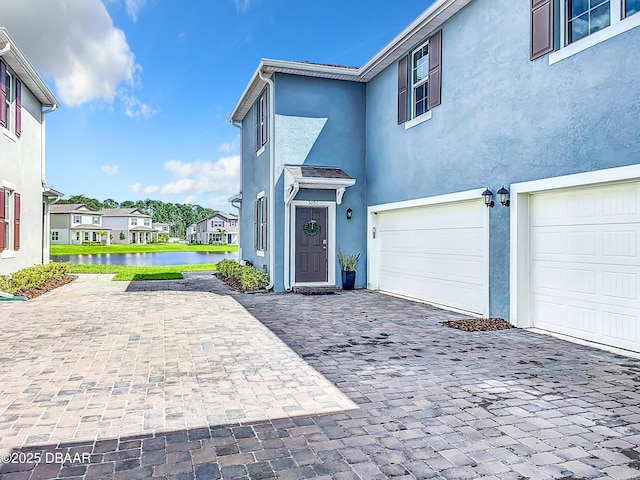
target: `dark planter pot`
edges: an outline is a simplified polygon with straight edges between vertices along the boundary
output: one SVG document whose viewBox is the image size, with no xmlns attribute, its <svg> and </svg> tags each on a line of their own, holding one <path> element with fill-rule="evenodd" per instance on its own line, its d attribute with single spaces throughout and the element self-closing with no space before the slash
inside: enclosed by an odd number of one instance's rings
<svg viewBox="0 0 640 480">
<path fill-rule="evenodd" d="M 353 290 L 354 288 L 356 276 L 356 272 L 354 271 L 342 271 L 342 286 L 343 290 Z"/>
</svg>

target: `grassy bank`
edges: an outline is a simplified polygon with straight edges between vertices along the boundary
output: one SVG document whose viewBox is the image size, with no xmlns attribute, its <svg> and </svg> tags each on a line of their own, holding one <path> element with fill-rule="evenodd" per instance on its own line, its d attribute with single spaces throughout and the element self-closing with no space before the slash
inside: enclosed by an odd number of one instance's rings
<svg viewBox="0 0 640 480">
<path fill-rule="evenodd" d="M 181 272 L 194 271 L 210 271 L 216 269 L 216 264 L 197 264 L 162 266 L 133 266 L 113 265 L 91 264 L 72 264 L 71 269 L 71 273 L 87 273 L 110 274 L 116 274 L 114 280 L 128 281 L 131 280 L 147 280 L 178 279 L 182 278 Z"/>
<path fill-rule="evenodd" d="M 106 246 L 86 245 L 51 245 L 50 252 L 51 256 L 61 255 L 113 253 L 137 253 L 160 252 L 191 251 L 218 252 L 237 251 L 238 247 L 235 245 L 210 245 L 188 244 L 168 244 L 118 244 Z"/>
</svg>

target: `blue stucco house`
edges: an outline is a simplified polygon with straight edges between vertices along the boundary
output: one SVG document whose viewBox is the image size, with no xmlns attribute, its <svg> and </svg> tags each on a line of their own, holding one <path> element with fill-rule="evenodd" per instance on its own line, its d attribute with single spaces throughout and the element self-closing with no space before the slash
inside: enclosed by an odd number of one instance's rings
<svg viewBox="0 0 640 480">
<path fill-rule="evenodd" d="M 300 286 L 341 285 L 337 252 L 364 254 L 358 266 L 357 287 L 390 293 L 478 315 L 504 317 L 519 327 L 532 327 L 629 350 L 640 351 L 640 53 L 640 0 L 605 0 L 594 2 L 547 0 L 438 0 L 360 68 L 264 59 L 260 63 L 229 118 L 242 131 L 242 191 L 232 199 L 240 207 L 241 257 L 268 272 L 276 292 Z"/>
</svg>

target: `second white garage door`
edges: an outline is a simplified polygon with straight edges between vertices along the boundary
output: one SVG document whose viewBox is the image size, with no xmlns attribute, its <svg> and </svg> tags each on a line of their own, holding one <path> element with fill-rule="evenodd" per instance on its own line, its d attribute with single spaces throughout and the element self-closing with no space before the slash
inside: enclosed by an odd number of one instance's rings
<svg viewBox="0 0 640 480">
<path fill-rule="evenodd" d="M 534 325 L 547 330 L 626 349 L 640 351 L 639 323 L 640 319 L 640 244 L 640 183 L 624 183 L 577 189 L 554 191 L 531 195 L 531 306 Z"/>
<path fill-rule="evenodd" d="M 456 202 L 379 212 L 377 216 L 377 273 L 379 290 L 483 315 L 487 302 L 487 244 L 488 238 L 485 225 L 486 208 L 480 198 L 472 201 Z"/>
</svg>

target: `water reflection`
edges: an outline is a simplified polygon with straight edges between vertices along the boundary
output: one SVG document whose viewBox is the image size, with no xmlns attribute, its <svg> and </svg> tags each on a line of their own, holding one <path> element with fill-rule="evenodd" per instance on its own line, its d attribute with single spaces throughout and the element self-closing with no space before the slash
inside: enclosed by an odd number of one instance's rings
<svg viewBox="0 0 640 480">
<path fill-rule="evenodd" d="M 70 262 L 78 264 L 100 264 L 117 265 L 140 266 L 162 266 L 173 265 L 196 264 L 216 263 L 224 259 L 232 259 L 236 260 L 238 257 L 238 252 L 198 252 L 162 252 L 140 253 L 120 253 L 64 255 L 58 255 L 51 257 L 52 261 L 63 262 Z"/>
</svg>

